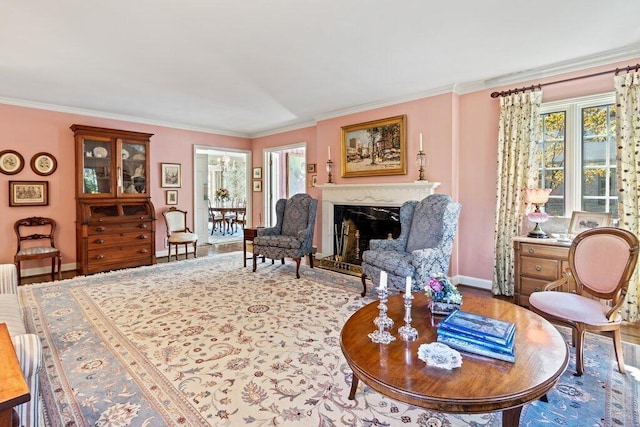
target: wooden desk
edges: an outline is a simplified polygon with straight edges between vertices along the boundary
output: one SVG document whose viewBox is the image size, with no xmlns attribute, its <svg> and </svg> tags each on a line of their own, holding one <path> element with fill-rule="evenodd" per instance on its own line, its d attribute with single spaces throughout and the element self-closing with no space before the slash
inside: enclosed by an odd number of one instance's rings
<svg viewBox="0 0 640 427">
<path fill-rule="evenodd" d="M 9 427 L 14 425 L 17 415 L 13 408 L 18 405 L 30 401 L 30 393 L 19 364 L 12 341 L 11 340 L 6 323 L 0 323 L 0 410 L 0 427 Z"/>
<path fill-rule="evenodd" d="M 406 343 L 398 333 L 398 328 L 404 324 L 403 295 L 399 294 L 388 298 L 388 315 L 394 320 L 394 326 L 390 331 L 397 339 L 389 345 L 371 343 L 368 333 L 377 329 L 372 320 L 379 315 L 378 301 L 374 301 L 356 312 L 346 321 L 341 334 L 341 347 L 346 359 L 354 374 L 349 398 L 354 399 L 359 379 L 378 392 L 397 400 L 420 407 L 443 412 L 464 413 L 484 413 L 502 410 L 503 426 L 518 426 L 522 405 L 533 400 L 543 397 L 555 384 L 568 365 L 569 355 L 566 343 L 554 326 L 537 314 L 511 303 L 489 297 L 468 295 L 464 297 L 462 308 L 467 311 L 516 323 L 515 347 L 516 363 L 510 363 L 461 352 L 463 357 L 462 367 L 449 371 L 428 366 L 417 357 L 418 347 L 422 344 L 436 341 L 436 327 L 431 324 L 431 316 L 428 309 L 428 298 L 422 293 L 414 293 L 412 313 L 413 320 L 412 324 L 418 331 L 418 340 Z"/>
</svg>

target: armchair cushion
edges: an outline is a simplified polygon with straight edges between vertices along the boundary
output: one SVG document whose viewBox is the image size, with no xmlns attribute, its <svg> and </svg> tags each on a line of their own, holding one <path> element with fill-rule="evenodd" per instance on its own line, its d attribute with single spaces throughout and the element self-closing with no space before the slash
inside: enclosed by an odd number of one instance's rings
<svg viewBox="0 0 640 427">
<path fill-rule="evenodd" d="M 301 245 L 301 241 L 296 236 L 276 235 L 269 235 L 265 236 L 258 236 L 254 238 L 254 245 L 261 245 L 280 248 L 291 249 L 299 249 Z"/>
<path fill-rule="evenodd" d="M 444 213 L 447 205 L 451 200 L 447 197 L 439 197 L 437 198 L 427 198 L 416 205 L 411 224 L 411 231 L 408 237 L 406 252 L 412 252 L 415 250 L 434 247 L 442 240 L 443 232 L 442 222 Z"/>
<path fill-rule="evenodd" d="M 568 319 L 572 321 L 586 323 L 592 325 L 606 325 L 610 323 L 619 323 L 621 320 L 621 316 L 618 312 L 615 322 L 609 322 L 607 318 L 607 314 L 610 308 L 597 300 L 572 293 L 562 292 L 554 292 L 551 298 L 544 298 L 548 295 L 543 292 L 537 292 L 530 295 L 530 304 L 534 304 L 536 309 L 544 312 L 554 317 Z"/>
<path fill-rule="evenodd" d="M 309 198 L 297 198 L 293 197 L 286 200 L 285 210 L 286 214 L 283 218 L 282 229 L 282 235 L 289 236 L 297 236 L 300 230 L 305 230 L 308 225 L 310 206 L 313 199 Z"/>
<path fill-rule="evenodd" d="M 409 253 L 404 252 L 377 250 L 371 250 L 363 252 L 363 261 L 368 264 L 374 265 L 380 269 L 390 274 L 403 277 L 413 276 L 414 269 L 412 265 L 413 255 Z"/>
</svg>

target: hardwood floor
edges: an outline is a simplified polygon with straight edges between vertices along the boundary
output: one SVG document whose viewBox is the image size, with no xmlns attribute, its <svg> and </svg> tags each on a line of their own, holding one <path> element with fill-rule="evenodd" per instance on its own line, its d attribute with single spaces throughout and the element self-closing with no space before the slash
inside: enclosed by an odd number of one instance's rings
<svg viewBox="0 0 640 427">
<path fill-rule="evenodd" d="M 242 242 L 234 242 L 234 243 L 211 245 L 206 245 L 198 247 L 198 257 L 214 256 L 218 254 L 227 253 L 237 251 L 242 251 Z M 640 321 L 632 324 L 624 322 L 621 329 L 623 341 L 636 344 L 640 344 Z M 23 284 L 36 283 L 49 280 L 49 275 L 36 276 L 26 277 L 22 279 Z M 467 286 L 461 285 L 460 288 L 463 293 L 483 294 L 488 295 L 489 291 L 479 289 Z M 76 271 L 66 271 L 63 274 L 63 279 L 75 277 Z M 167 262 L 167 257 L 161 257 L 156 260 L 160 263 Z M 180 255 L 178 259 L 184 259 L 184 255 Z M 512 298 L 505 297 L 506 301 Z"/>
</svg>

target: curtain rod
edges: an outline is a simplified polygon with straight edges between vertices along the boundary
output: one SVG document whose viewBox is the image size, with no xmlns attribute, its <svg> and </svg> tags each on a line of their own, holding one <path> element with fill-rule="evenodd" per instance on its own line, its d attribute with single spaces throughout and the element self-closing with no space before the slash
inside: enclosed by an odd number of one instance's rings
<svg viewBox="0 0 640 427">
<path fill-rule="evenodd" d="M 491 93 L 491 98 L 496 98 L 502 96 L 507 96 L 521 92 L 525 92 L 528 90 L 532 91 L 536 89 L 540 90 L 542 87 L 546 86 L 589 78 L 614 73 L 617 75 L 621 72 L 629 72 L 633 70 L 637 71 L 640 70 L 640 62 L 634 66 L 629 66 L 605 71 L 582 76 L 574 77 L 546 83 L 537 84 L 526 87 L 512 89 L 505 91 L 496 91 Z"/>
</svg>

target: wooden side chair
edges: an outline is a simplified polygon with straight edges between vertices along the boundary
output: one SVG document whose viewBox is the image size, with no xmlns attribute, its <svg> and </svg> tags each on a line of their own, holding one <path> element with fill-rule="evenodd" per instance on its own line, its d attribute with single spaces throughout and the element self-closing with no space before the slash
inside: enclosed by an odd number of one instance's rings
<svg viewBox="0 0 640 427">
<path fill-rule="evenodd" d="M 14 262 L 16 266 L 18 285 L 21 285 L 21 262 L 26 261 L 51 258 L 51 281 L 55 280 L 55 267 L 57 259 L 57 271 L 58 279 L 61 279 L 61 253 L 55 246 L 54 237 L 56 226 L 55 220 L 43 217 L 29 217 L 15 221 L 14 228 L 17 238 L 17 251 L 14 257 Z"/>
<path fill-rule="evenodd" d="M 543 291 L 533 293 L 529 299 L 530 309 L 549 320 L 572 328 L 572 343 L 576 349 L 576 369 L 578 376 L 584 373 L 583 351 L 584 332 L 588 331 L 605 333 L 613 338 L 619 371 L 625 374 L 620 328 L 622 320 L 620 312 L 624 302 L 630 279 L 637 263 L 639 244 L 638 239 L 633 233 L 622 229 L 605 227 L 587 230 L 576 236 L 569 250 L 569 268 L 564 277 L 547 285 Z M 571 282 L 575 283 L 575 293 L 565 292 L 547 292 L 565 286 L 572 290 Z"/>
<path fill-rule="evenodd" d="M 179 210 L 173 207 L 162 213 L 165 220 L 167 230 L 168 252 L 168 261 L 170 261 L 171 255 L 171 250 L 172 246 L 175 246 L 175 259 L 178 260 L 179 245 L 184 245 L 185 249 L 185 259 L 188 258 L 188 247 L 191 243 L 193 245 L 194 255 L 197 259 L 197 247 L 198 235 L 192 232 L 187 226 L 187 211 Z"/>
</svg>

